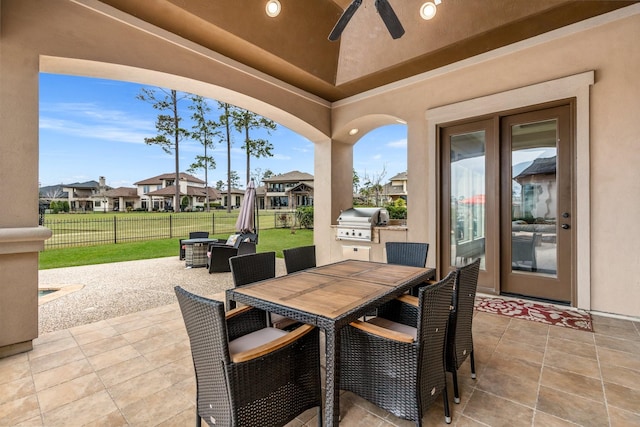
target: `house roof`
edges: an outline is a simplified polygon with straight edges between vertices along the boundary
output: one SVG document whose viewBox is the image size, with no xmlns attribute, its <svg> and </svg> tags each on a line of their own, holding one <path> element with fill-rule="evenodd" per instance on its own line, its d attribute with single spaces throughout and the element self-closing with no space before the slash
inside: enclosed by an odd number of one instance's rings
<svg viewBox="0 0 640 427">
<path fill-rule="evenodd" d="M 556 174 L 556 168 L 557 160 L 556 156 L 548 158 L 538 158 L 533 161 L 531 165 L 526 168 L 515 177 L 514 179 L 522 178 L 528 176 L 546 174 Z"/>
<path fill-rule="evenodd" d="M 175 173 L 166 173 L 157 176 L 145 179 L 141 181 L 135 182 L 134 185 L 154 185 L 161 184 L 165 180 L 171 180 L 175 179 Z M 186 181 L 200 184 L 204 184 L 205 182 L 196 177 L 186 173 L 181 172 L 179 175 L 180 180 L 186 180 Z"/>
<path fill-rule="evenodd" d="M 588 1 L 564 0 L 464 0 L 444 0 L 437 7 L 437 15 L 430 21 L 421 20 L 418 11 L 424 0 L 390 0 L 391 5 L 405 30 L 402 38 L 392 39 L 375 8 L 373 0 L 365 0 L 349 22 L 338 41 L 328 41 L 329 33 L 352 0 L 281 0 L 282 12 L 275 18 L 268 18 L 264 11 L 264 3 L 251 0 L 193 0 L 187 1 L 165 0 L 143 1 L 119 0 L 98 0 L 142 22 L 146 30 L 158 28 L 204 48 L 216 52 L 283 82 L 315 95 L 329 102 L 333 102 L 438 68 L 633 4 L 635 1 L 596 0 Z"/>
<path fill-rule="evenodd" d="M 289 182 L 308 181 L 312 181 L 315 177 L 312 175 L 304 172 L 296 171 L 293 171 L 273 176 L 269 178 L 263 179 L 263 182 Z"/>
<path fill-rule="evenodd" d="M 407 175 L 407 171 L 399 173 L 398 174 L 390 178 L 390 181 L 404 180 L 408 180 Z"/>
<path fill-rule="evenodd" d="M 165 196 L 170 197 L 175 195 L 175 186 L 172 185 L 164 188 L 146 193 L 146 195 L 151 196 Z M 199 196 L 203 197 L 206 196 L 205 188 L 203 187 L 187 186 L 187 193 L 180 191 L 180 196 Z M 210 199 L 220 199 L 220 193 L 215 188 L 209 187 L 208 189 Z"/>
<path fill-rule="evenodd" d="M 102 196 L 115 198 L 116 197 L 135 198 L 139 197 L 137 193 L 137 189 L 135 188 L 123 187 L 119 187 L 114 189 L 109 190 L 95 197 L 100 197 Z"/>
<path fill-rule="evenodd" d="M 90 180 L 82 183 L 76 182 L 77 183 L 67 184 L 62 184 L 61 186 L 65 188 L 86 189 L 95 189 L 99 188 L 99 184 L 98 182 L 94 180 Z"/>
</svg>

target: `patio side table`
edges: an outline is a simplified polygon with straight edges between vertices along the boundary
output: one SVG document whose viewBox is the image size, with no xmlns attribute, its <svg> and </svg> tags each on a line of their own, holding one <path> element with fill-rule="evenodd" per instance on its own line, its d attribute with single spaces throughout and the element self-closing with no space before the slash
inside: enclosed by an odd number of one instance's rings
<svg viewBox="0 0 640 427">
<path fill-rule="evenodd" d="M 197 238 L 195 239 L 191 239 L 181 240 L 185 248 L 185 264 L 187 268 L 192 267 L 207 267 L 207 251 L 209 243 L 218 241 L 217 239 L 203 238 Z"/>
</svg>

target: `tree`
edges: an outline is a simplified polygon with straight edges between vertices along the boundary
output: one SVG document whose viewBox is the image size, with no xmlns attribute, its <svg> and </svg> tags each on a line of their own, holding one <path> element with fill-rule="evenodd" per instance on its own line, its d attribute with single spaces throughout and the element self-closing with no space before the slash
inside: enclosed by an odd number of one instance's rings
<svg viewBox="0 0 640 427">
<path fill-rule="evenodd" d="M 386 163 L 378 174 L 374 173 L 371 177 L 365 172 L 363 178 L 364 182 L 360 192 L 366 199 L 369 203 L 372 197 L 374 200 L 374 206 L 380 206 L 380 198 L 383 192 L 384 187 L 381 183 L 386 175 Z"/>
<path fill-rule="evenodd" d="M 358 190 L 360 185 L 360 179 L 358 174 L 356 170 L 354 168 L 353 171 L 353 194 L 358 194 Z"/>
<path fill-rule="evenodd" d="M 169 90 L 162 88 L 151 89 L 147 88 L 142 88 L 141 93 L 136 96 L 137 99 L 150 103 L 153 108 L 162 112 L 166 112 L 165 114 L 159 113 L 156 122 L 157 136 L 150 138 L 144 138 L 146 145 L 159 145 L 166 154 L 174 154 L 175 160 L 175 191 L 173 205 L 175 211 L 180 212 L 180 186 L 179 143 L 184 137 L 188 137 L 190 132 L 180 127 L 181 118 L 178 112 L 178 106 L 180 101 L 188 96 L 186 93 L 179 96 L 177 91 L 173 89 Z"/>
<path fill-rule="evenodd" d="M 247 110 L 235 108 L 231 112 L 235 129 L 239 132 L 244 132 L 244 144 L 242 147 L 246 152 L 246 178 L 248 183 L 250 176 L 250 161 L 251 157 L 259 158 L 264 157 L 272 157 L 273 146 L 268 140 L 262 139 L 253 139 L 249 136 L 251 130 L 265 129 L 269 136 L 271 131 L 276 129 L 276 124 L 272 121 Z"/>
<path fill-rule="evenodd" d="M 220 115 L 219 122 L 220 126 L 224 126 L 227 148 L 227 200 L 230 202 L 231 198 L 231 147 L 232 143 L 230 129 L 231 114 L 232 106 L 227 103 L 218 102 L 218 107 L 223 110 L 223 114 Z M 227 212 L 231 212 L 231 203 L 227 203 Z"/>
<path fill-rule="evenodd" d="M 196 124 L 192 127 L 191 137 L 199 142 L 204 148 L 204 154 L 196 156 L 194 162 L 187 171 L 194 172 L 199 169 L 204 169 L 205 177 L 206 207 L 206 211 L 210 212 L 210 207 L 208 179 L 208 169 L 215 169 L 216 165 L 215 160 L 212 156 L 207 154 L 207 149 L 213 147 L 214 142 L 214 138 L 220 139 L 221 133 L 217 130 L 218 124 L 211 120 L 207 119 L 207 114 L 211 113 L 211 109 L 204 98 L 195 94 L 191 98 L 192 103 L 188 108 L 194 111 L 191 117 Z"/>
<path fill-rule="evenodd" d="M 240 179 L 239 175 L 237 171 L 230 171 L 229 176 L 229 182 L 230 188 L 239 188 L 240 186 Z"/>
<path fill-rule="evenodd" d="M 216 183 L 216 187 L 215 188 L 220 191 L 221 190 L 223 189 L 225 185 L 223 181 L 222 180 L 218 180 Z"/>
<path fill-rule="evenodd" d="M 251 177 L 254 181 L 258 183 L 262 183 L 264 180 L 274 176 L 274 172 L 273 172 L 269 169 L 267 169 L 263 172 L 261 168 L 256 168 L 252 174 Z"/>
</svg>

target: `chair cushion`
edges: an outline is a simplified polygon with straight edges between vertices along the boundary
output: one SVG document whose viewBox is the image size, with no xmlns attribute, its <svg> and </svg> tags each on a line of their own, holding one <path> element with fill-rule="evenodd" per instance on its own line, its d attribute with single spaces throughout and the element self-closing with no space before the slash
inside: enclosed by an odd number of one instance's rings
<svg viewBox="0 0 640 427">
<path fill-rule="evenodd" d="M 252 349 L 272 341 L 283 336 L 289 332 L 279 329 L 268 327 L 250 333 L 229 342 L 229 348 L 230 356 L 232 357 L 236 354 Z"/>
<path fill-rule="evenodd" d="M 235 245 L 237 240 L 240 236 L 239 234 L 232 234 L 234 235 L 230 235 L 225 244 L 229 246 L 233 246 Z"/>
<path fill-rule="evenodd" d="M 367 322 L 386 329 L 406 334 L 407 335 L 412 336 L 415 341 L 417 334 L 417 328 L 406 325 L 399 323 L 380 317 L 374 317 L 367 320 Z"/>
</svg>

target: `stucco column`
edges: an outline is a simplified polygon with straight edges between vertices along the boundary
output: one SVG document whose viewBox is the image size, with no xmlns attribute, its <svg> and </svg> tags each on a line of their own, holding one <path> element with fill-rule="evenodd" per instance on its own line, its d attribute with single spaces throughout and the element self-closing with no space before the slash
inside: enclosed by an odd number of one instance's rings
<svg viewBox="0 0 640 427">
<path fill-rule="evenodd" d="M 321 265 L 341 259 L 342 253 L 332 253 L 332 243 L 335 239 L 335 231 L 333 227 L 341 210 L 351 208 L 353 201 L 353 146 L 333 140 L 328 140 L 315 143 L 314 162 L 314 242 L 316 246 L 317 263 Z"/>
<path fill-rule="evenodd" d="M 38 129 L 39 122 L 38 87 L 39 57 L 19 42 L 16 30 L 5 20 L 4 7 L 0 16 L 0 48 L 2 52 L 0 59 L 0 144 L 0 199 L 4 201 L 0 205 L 0 357 L 30 350 L 34 339 L 38 336 L 38 251 L 43 249 L 44 240 L 51 236 L 51 231 L 38 226 Z"/>
<path fill-rule="evenodd" d="M 409 240 L 417 242 L 429 242 L 431 246 L 428 256 L 427 266 L 436 266 L 437 245 L 436 238 L 437 234 L 436 229 L 437 202 L 436 173 L 435 166 L 436 140 L 429 140 L 427 129 L 427 122 L 422 113 L 407 119 L 407 192 L 408 196 L 407 207 L 407 225 L 409 232 Z"/>
</svg>

